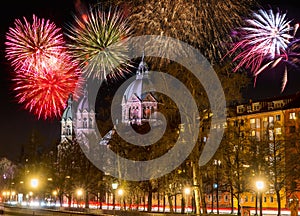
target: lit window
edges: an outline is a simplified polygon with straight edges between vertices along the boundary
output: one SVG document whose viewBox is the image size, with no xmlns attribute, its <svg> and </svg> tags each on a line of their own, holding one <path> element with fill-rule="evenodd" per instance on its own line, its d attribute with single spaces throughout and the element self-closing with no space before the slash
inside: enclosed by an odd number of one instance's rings
<svg viewBox="0 0 300 216">
<path fill-rule="evenodd" d="M 269 140 L 274 140 L 274 134 L 273 130 L 269 130 L 268 134 L 269 132 Z"/>
<path fill-rule="evenodd" d="M 281 129 L 282 128 L 275 128 L 275 134 L 278 135 L 282 134 Z"/>
<path fill-rule="evenodd" d="M 296 113 L 295 112 L 291 112 L 289 115 L 289 119 L 296 119 Z"/>
<path fill-rule="evenodd" d="M 253 118 L 254 119 L 250 119 L 250 126 L 251 128 L 255 128 L 256 124 L 255 123 L 255 119 Z"/>
<path fill-rule="evenodd" d="M 258 117 L 256 120 L 256 128 L 260 128 L 260 119 Z"/>
<path fill-rule="evenodd" d="M 267 128 L 268 124 L 268 119 L 269 118 L 265 117 L 263 119 L 263 127 L 266 128 Z"/>
<path fill-rule="evenodd" d="M 258 130 L 256 133 L 256 137 L 257 141 L 260 141 L 261 140 L 260 133 Z"/>
<path fill-rule="evenodd" d="M 269 116 L 269 127 L 273 127 L 274 121 L 274 117 L 273 116 Z"/>
</svg>

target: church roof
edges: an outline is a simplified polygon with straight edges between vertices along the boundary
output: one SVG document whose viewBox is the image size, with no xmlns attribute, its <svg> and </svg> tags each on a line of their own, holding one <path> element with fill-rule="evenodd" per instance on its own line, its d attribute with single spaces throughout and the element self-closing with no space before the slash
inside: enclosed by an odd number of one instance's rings
<svg viewBox="0 0 300 216">
<path fill-rule="evenodd" d="M 80 102 L 79 103 L 77 109 L 78 111 L 82 111 L 85 110 L 90 111 L 90 106 L 88 98 L 88 92 L 86 88 L 84 90 L 84 95 Z"/>
<path fill-rule="evenodd" d="M 72 94 L 70 94 L 67 102 L 67 106 L 63 113 L 62 118 L 62 120 L 73 119 L 72 109 L 73 99 Z"/>
<path fill-rule="evenodd" d="M 134 95 L 138 97 L 141 101 L 150 93 L 148 92 L 154 92 L 153 84 L 149 78 L 149 73 L 147 64 L 144 62 L 144 58 L 142 58 L 142 60 L 139 65 L 138 69 L 136 73 L 136 78 L 127 88 L 124 94 L 124 98 L 126 102 L 127 101 Z"/>
</svg>

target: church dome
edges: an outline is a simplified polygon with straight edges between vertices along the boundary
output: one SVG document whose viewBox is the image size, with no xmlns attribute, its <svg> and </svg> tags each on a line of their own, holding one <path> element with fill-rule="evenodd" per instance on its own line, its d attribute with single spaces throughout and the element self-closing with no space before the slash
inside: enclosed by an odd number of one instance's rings
<svg viewBox="0 0 300 216">
<path fill-rule="evenodd" d="M 143 59 L 142 60 L 139 65 L 136 75 L 136 79 L 129 85 L 124 93 L 124 97 L 123 98 L 125 101 L 126 102 L 134 95 L 135 95 L 141 100 L 143 100 L 146 95 L 150 92 L 154 92 L 153 84 L 149 78 L 149 73 L 147 64 L 145 63 Z"/>
</svg>

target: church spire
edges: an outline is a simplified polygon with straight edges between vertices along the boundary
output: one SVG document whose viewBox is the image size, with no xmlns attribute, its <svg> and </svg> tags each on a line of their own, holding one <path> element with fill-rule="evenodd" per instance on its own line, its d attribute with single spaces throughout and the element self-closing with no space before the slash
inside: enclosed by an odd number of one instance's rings
<svg viewBox="0 0 300 216">
<path fill-rule="evenodd" d="M 67 104 L 68 102 L 68 107 L 71 107 L 73 102 L 73 96 L 71 92 L 69 95 L 68 101 Z"/>
<path fill-rule="evenodd" d="M 137 75 L 148 75 L 148 66 L 144 60 L 145 56 L 145 52 L 143 51 L 141 62 L 139 64 L 137 72 Z"/>
</svg>

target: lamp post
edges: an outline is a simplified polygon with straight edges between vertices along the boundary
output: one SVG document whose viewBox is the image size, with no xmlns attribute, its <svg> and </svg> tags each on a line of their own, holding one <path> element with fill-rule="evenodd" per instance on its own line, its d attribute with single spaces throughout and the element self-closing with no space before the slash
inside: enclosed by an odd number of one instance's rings
<svg viewBox="0 0 300 216">
<path fill-rule="evenodd" d="M 113 211 L 114 209 L 115 210 L 115 197 L 116 193 L 115 195 L 116 192 L 115 192 L 118 187 L 118 183 L 117 182 L 113 182 L 112 184 L 113 194 Z M 114 216 L 115 215 L 115 211 L 114 212 Z"/>
<path fill-rule="evenodd" d="M 221 160 L 214 160 L 214 163 L 213 163 L 216 167 L 216 183 L 213 188 L 217 189 L 216 190 L 216 202 L 217 214 L 219 214 L 219 198 L 218 196 L 219 192 L 218 194 L 219 190 L 219 168 L 221 164 Z"/>
<path fill-rule="evenodd" d="M 119 188 L 121 189 L 118 189 L 117 193 L 120 198 L 120 204 L 122 210 L 122 197 L 124 193 L 123 189 Z M 126 211 L 126 207 L 124 203 L 124 208 Z"/>
<path fill-rule="evenodd" d="M 262 190 L 264 187 L 264 182 L 260 180 L 259 180 L 257 181 L 256 182 L 257 193 L 259 194 L 260 212 L 260 216 L 262 216 Z M 257 213 L 257 198 L 256 200 L 256 215 Z"/>
<path fill-rule="evenodd" d="M 77 193 L 78 199 L 79 202 L 77 202 L 77 207 L 79 206 L 80 207 L 80 204 L 81 198 L 83 194 L 83 190 L 81 189 L 77 189 Z M 79 205 L 78 204 L 79 203 Z"/>
<path fill-rule="evenodd" d="M 190 188 L 188 187 L 187 186 L 184 190 L 184 194 L 186 195 L 186 211 L 188 215 L 189 200 L 189 196 L 191 192 Z"/>
<path fill-rule="evenodd" d="M 56 208 L 56 204 L 57 194 L 58 194 L 56 190 L 55 189 L 52 193 L 54 197 L 54 205 Z"/>
</svg>

